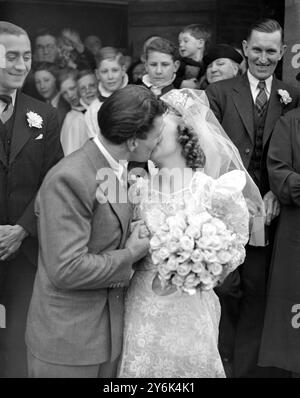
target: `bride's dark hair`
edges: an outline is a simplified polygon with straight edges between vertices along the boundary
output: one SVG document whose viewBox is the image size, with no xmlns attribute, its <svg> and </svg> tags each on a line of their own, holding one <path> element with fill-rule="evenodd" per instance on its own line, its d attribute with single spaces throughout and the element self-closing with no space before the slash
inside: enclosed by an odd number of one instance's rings
<svg viewBox="0 0 300 398">
<path fill-rule="evenodd" d="M 195 170 L 199 168 L 204 168 L 206 159 L 205 155 L 199 143 L 198 138 L 191 127 L 188 127 L 180 123 L 177 128 L 178 130 L 178 141 L 182 148 L 182 154 L 186 160 L 186 166 L 192 169 Z"/>
</svg>

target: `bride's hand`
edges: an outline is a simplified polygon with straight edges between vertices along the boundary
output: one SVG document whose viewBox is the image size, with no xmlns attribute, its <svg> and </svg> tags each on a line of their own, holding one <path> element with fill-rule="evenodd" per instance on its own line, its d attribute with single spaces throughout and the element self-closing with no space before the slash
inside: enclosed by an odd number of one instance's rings
<svg viewBox="0 0 300 398">
<path fill-rule="evenodd" d="M 139 237 L 142 238 L 149 237 L 150 233 L 146 225 L 144 224 L 145 225 L 140 225 L 139 230 Z"/>
<path fill-rule="evenodd" d="M 132 232 L 133 231 L 135 227 L 139 228 L 139 237 L 142 238 L 148 237 L 150 234 L 150 233 L 146 225 L 143 220 L 139 220 L 131 223 L 130 228 L 130 232 Z"/>
<path fill-rule="evenodd" d="M 126 242 L 125 247 L 126 248 L 130 251 L 133 259 L 133 263 L 137 262 L 148 254 L 150 244 L 149 243 L 149 239 L 148 237 L 140 236 L 140 234 L 141 222 L 136 222 L 132 229 L 130 234 Z"/>
</svg>

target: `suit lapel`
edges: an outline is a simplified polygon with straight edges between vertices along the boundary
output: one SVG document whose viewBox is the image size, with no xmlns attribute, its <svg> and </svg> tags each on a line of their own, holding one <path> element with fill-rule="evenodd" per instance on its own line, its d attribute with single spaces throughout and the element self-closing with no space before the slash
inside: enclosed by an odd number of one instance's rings
<svg viewBox="0 0 300 398">
<path fill-rule="evenodd" d="M 116 176 L 114 179 L 117 183 L 117 191 L 116 200 L 113 200 L 108 197 L 108 201 L 112 209 L 118 218 L 121 225 L 122 231 L 122 238 L 121 247 L 127 237 L 127 233 L 132 213 L 132 205 L 129 201 L 127 195 L 127 189 L 119 185 L 119 181 Z M 93 164 L 95 169 L 95 179 L 97 174 L 98 170 L 105 168 L 112 170 L 108 162 L 102 154 L 96 144 L 90 139 L 83 147 L 89 158 Z M 121 201 L 117 200 L 121 197 Z"/>
<path fill-rule="evenodd" d="M 263 146 L 265 145 L 269 138 L 274 128 L 276 123 L 280 117 L 282 113 L 282 105 L 278 96 L 279 83 L 275 77 L 273 77 L 273 79 L 270 97 L 267 112 L 265 124 L 264 129 L 263 142 Z"/>
<path fill-rule="evenodd" d="M 15 105 L 15 118 L 14 123 L 12 128 L 13 130 L 11 146 L 9 163 L 11 164 L 14 160 L 20 151 L 33 134 L 33 129 L 29 127 L 28 122 L 27 124 L 26 113 L 31 110 L 26 108 L 26 102 L 23 96 L 18 90 Z"/>
<path fill-rule="evenodd" d="M 254 133 L 253 110 L 253 100 L 249 83 L 248 79 L 246 74 L 245 74 L 238 79 L 237 79 L 236 83 L 233 88 L 233 101 L 238 112 L 242 120 L 247 132 L 251 139 L 254 143 Z"/>
</svg>

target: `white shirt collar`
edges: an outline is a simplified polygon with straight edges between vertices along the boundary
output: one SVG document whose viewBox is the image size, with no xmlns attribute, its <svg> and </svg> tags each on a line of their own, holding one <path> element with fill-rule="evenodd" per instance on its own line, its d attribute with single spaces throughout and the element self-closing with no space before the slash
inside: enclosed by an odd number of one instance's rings
<svg viewBox="0 0 300 398">
<path fill-rule="evenodd" d="M 101 82 L 99 82 L 98 87 L 98 89 L 100 93 L 103 97 L 108 97 L 113 93 L 111 92 L 106 90 Z M 120 88 L 122 88 L 128 85 L 129 79 L 128 75 L 126 73 L 123 78 L 122 84 Z"/>
<path fill-rule="evenodd" d="M 11 95 L 12 99 L 12 104 L 14 107 L 15 104 L 17 91 L 16 89 Z"/>
<path fill-rule="evenodd" d="M 161 85 L 160 86 L 156 86 L 152 83 L 148 74 L 143 75 L 142 80 L 142 81 L 146 87 L 147 87 L 157 96 L 161 95 L 162 91 L 163 88 L 168 86 L 171 85 L 174 81 L 176 77 L 176 76 L 175 72 L 172 77 L 169 81 L 165 82 Z"/>
<path fill-rule="evenodd" d="M 252 94 L 254 103 L 259 92 L 259 90 L 257 87 L 259 80 L 252 75 L 248 68 L 247 73 L 248 78 L 250 85 L 251 92 Z M 265 89 L 268 99 L 270 98 L 273 77 L 272 75 L 267 79 L 265 81 L 266 85 L 266 89 Z"/>
<path fill-rule="evenodd" d="M 86 110 L 88 109 L 89 105 L 86 104 L 82 99 L 81 97 L 79 100 L 80 105 Z"/>
<path fill-rule="evenodd" d="M 108 162 L 110 166 L 113 170 L 117 176 L 117 177 L 121 183 L 123 182 L 122 178 L 126 169 L 128 164 L 128 160 L 116 161 L 104 146 L 101 142 L 98 136 L 97 136 L 93 138 L 93 140 L 99 149 L 102 154 Z"/>
</svg>

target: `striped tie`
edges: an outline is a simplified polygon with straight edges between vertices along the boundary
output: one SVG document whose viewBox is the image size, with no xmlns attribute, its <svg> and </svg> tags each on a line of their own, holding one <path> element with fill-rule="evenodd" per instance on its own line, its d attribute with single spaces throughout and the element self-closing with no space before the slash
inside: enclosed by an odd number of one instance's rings
<svg viewBox="0 0 300 398">
<path fill-rule="evenodd" d="M 255 105 L 258 111 L 259 116 L 261 116 L 263 114 L 265 106 L 266 106 L 268 99 L 265 89 L 266 88 L 266 84 L 265 81 L 259 81 L 257 87 L 259 90 L 259 92 L 256 98 Z"/>
<path fill-rule="evenodd" d="M 14 108 L 12 102 L 12 97 L 8 95 L 0 95 L 0 100 L 4 103 L 6 104 L 4 109 L 1 115 L 0 116 L 2 123 L 6 123 L 7 120 L 9 120 L 13 113 Z"/>
</svg>

